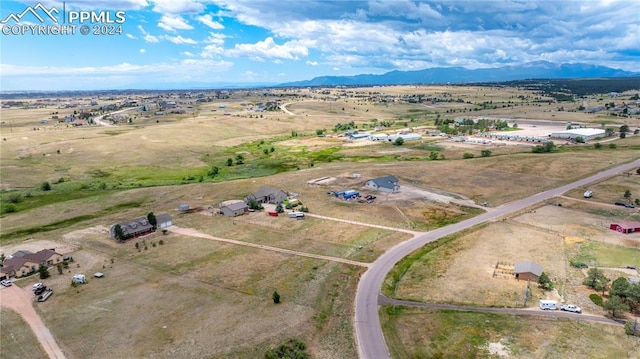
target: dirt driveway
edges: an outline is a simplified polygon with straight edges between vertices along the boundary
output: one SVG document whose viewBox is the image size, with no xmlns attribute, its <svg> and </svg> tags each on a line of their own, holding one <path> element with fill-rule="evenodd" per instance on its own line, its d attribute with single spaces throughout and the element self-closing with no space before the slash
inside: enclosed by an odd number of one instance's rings
<svg viewBox="0 0 640 359">
<path fill-rule="evenodd" d="M 8 287 L 4 287 L 0 289 L 0 306 L 16 311 L 26 321 L 33 331 L 44 350 L 48 354 L 50 358 L 57 359 L 64 359 L 65 357 L 62 351 L 56 342 L 48 328 L 44 324 L 41 319 L 35 311 L 32 305 L 33 301 L 33 295 L 28 288 L 22 289 L 15 285 Z"/>
</svg>

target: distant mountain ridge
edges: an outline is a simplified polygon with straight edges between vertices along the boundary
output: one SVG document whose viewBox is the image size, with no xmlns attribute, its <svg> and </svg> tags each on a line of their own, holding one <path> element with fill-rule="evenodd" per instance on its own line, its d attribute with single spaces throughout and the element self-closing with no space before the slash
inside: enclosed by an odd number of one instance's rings
<svg viewBox="0 0 640 359">
<path fill-rule="evenodd" d="M 412 71 L 393 71 L 378 75 L 366 74 L 351 76 L 323 76 L 304 81 L 285 83 L 279 86 L 302 87 L 306 86 L 371 85 L 396 85 L 419 84 L 454 83 L 499 82 L 528 79 L 578 78 L 627 77 L 640 76 L 640 72 L 633 72 L 602 66 L 581 63 L 571 64 L 559 64 L 543 61 L 538 61 L 515 66 L 506 66 L 497 68 L 475 69 L 468 69 L 460 67 L 434 68 Z"/>
</svg>

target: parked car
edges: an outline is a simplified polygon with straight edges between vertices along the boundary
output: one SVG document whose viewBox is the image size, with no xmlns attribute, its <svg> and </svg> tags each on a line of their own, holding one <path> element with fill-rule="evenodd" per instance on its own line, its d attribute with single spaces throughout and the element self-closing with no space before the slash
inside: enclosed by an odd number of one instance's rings
<svg viewBox="0 0 640 359">
<path fill-rule="evenodd" d="M 53 291 L 51 288 L 47 288 L 42 294 L 38 296 L 37 301 L 39 302 L 43 302 L 47 300 L 53 293 Z"/>
<path fill-rule="evenodd" d="M 617 201 L 613 204 L 620 206 L 622 206 L 628 208 L 634 208 L 635 206 L 631 203 L 621 201 Z"/>
<path fill-rule="evenodd" d="M 588 191 L 585 191 L 583 196 L 585 197 L 583 198 L 591 198 L 593 194 L 593 192 L 589 190 L 587 190 Z"/>
<path fill-rule="evenodd" d="M 8 280 L 2 280 L 1 282 L 0 280 L 0 284 L 5 287 L 8 287 L 12 285 L 12 282 Z"/>
<path fill-rule="evenodd" d="M 33 285 L 32 289 L 35 295 L 39 295 L 43 293 L 47 288 L 43 283 L 37 283 Z"/>
<path fill-rule="evenodd" d="M 577 313 L 581 313 L 582 312 L 581 308 L 575 305 L 567 304 L 569 305 L 562 305 L 559 310 L 566 311 Z"/>
</svg>

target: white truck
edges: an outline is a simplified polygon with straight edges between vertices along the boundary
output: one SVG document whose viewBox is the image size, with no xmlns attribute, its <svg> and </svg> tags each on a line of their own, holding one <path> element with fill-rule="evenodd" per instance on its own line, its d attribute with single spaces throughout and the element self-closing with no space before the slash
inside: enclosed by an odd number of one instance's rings
<svg viewBox="0 0 640 359">
<path fill-rule="evenodd" d="M 572 312 L 576 313 L 580 313 L 582 312 L 581 308 L 575 305 L 569 304 L 566 305 L 562 305 L 559 310 Z"/>
<path fill-rule="evenodd" d="M 557 301 L 553 300 L 540 300 L 539 305 L 540 309 L 545 310 L 556 310 L 558 309 L 558 305 Z"/>
</svg>

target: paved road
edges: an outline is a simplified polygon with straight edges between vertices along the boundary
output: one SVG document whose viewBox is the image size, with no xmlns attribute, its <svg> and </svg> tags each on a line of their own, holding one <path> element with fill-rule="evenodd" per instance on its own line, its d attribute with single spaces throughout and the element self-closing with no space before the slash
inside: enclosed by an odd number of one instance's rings
<svg viewBox="0 0 640 359">
<path fill-rule="evenodd" d="M 522 315 L 541 316 L 557 318 L 569 318 L 574 320 L 578 320 L 590 322 L 595 322 L 622 326 L 624 324 L 602 316 L 584 314 L 580 314 L 562 311 L 544 311 L 537 308 L 507 308 L 485 307 L 480 307 L 446 304 L 418 302 L 394 299 L 381 295 L 379 297 L 379 304 L 392 305 L 398 305 L 414 307 L 420 307 L 434 309 L 445 309 L 461 311 L 495 313 L 517 315 Z"/>
<path fill-rule="evenodd" d="M 30 327 L 44 350 L 51 359 L 63 359 L 66 358 L 49 330 L 35 311 L 32 305 L 34 302 L 34 297 L 30 292 L 29 288 L 23 289 L 15 285 L 0 289 L 0 305 L 16 312 L 20 315 Z M 47 303 L 38 303 L 45 305 Z"/>
<path fill-rule="evenodd" d="M 376 260 L 362 276 L 359 282 L 355 302 L 355 322 L 356 342 L 360 358 L 367 359 L 391 359 L 383 334 L 378 313 L 379 295 L 383 282 L 387 274 L 399 260 L 421 247 L 440 238 L 491 220 L 501 218 L 539 202 L 562 194 L 572 189 L 579 187 L 640 167 L 640 159 L 602 172 L 597 174 L 557 188 L 536 194 L 527 198 L 496 207 L 493 211 L 484 213 L 473 218 L 428 232 L 396 245 Z"/>
</svg>

